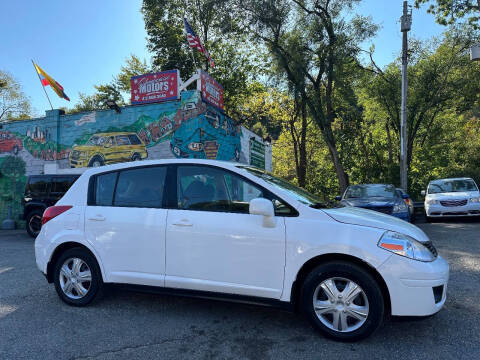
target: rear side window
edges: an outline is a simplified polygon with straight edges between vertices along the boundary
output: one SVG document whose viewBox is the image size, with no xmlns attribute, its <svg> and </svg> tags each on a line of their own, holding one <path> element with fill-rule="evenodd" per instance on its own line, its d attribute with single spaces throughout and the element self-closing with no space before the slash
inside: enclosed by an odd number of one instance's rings
<svg viewBox="0 0 480 360">
<path fill-rule="evenodd" d="M 31 179 L 30 177 L 26 190 L 27 193 L 34 197 L 45 195 L 47 192 L 47 186 L 50 180 L 50 178 L 42 177 L 32 177 Z"/>
<path fill-rule="evenodd" d="M 112 206 L 113 196 L 117 174 L 118 173 L 114 172 L 96 176 L 95 193 L 95 204 L 98 206 Z"/>
<path fill-rule="evenodd" d="M 167 168 L 164 165 L 159 167 L 149 167 L 126 170 L 120 172 L 115 193 L 114 206 L 128 207 L 153 208 L 161 208 L 163 199 L 164 188 Z"/>
<path fill-rule="evenodd" d="M 128 135 L 129 141 L 130 139 L 130 144 L 133 145 L 137 145 L 141 144 L 141 142 L 137 135 L 135 135 L 131 134 L 133 135 Z"/>
</svg>

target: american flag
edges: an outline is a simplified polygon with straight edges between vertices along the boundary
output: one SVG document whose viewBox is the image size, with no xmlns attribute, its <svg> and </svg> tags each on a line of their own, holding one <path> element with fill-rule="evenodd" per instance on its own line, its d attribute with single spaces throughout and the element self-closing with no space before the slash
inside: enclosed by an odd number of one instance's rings
<svg viewBox="0 0 480 360">
<path fill-rule="evenodd" d="M 190 25 L 187 21 L 185 17 L 184 20 L 184 24 L 185 30 L 187 37 L 188 42 L 190 47 L 196 49 L 205 55 L 208 60 L 211 67 L 214 67 L 214 62 L 210 55 L 206 49 L 201 42 L 199 37 L 196 34 Z"/>
</svg>

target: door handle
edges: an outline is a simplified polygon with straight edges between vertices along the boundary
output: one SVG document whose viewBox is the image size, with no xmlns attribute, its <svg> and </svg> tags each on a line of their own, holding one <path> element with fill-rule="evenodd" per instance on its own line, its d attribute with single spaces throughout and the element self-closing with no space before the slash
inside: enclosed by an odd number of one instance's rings
<svg viewBox="0 0 480 360">
<path fill-rule="evenodd" d="M 101 215 L 95 215 L 97 216 L 89 217 L 88 220 L 97 221 L 105 221 L 105 217 Z"/>
<path fill-rule="evenodd" d="M 172 223 L 172 225 L 177 226 L 190 227 L 194 225 L 188 220 L 186 219 L 182 219 L 177 221 L 176 221 Z"/>
</svg>

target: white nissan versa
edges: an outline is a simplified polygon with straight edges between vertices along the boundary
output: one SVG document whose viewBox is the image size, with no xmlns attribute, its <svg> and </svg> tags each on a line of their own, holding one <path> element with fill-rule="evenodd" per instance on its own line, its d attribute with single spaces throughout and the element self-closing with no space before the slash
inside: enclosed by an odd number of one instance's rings
<svg viewBox="0 0 480 360">
<path fill-rule="evenodd" d="M 85 306 L 99 296 L 105 283 L 142 285 L 146 288 L 195 295 L 234 298 L 244 301 L 299 305 L 313 325 L 326 335 L 337 340 L 352 341 L 366 337 L 379 327 L 385 315 L 408 316 L 426 316 L 438 312 L 445 302 L 449 268 L 447 262 L 438 255 L 432 243 L 422 230 L 404 221 L 373 211 L 352 207 L 325 209 L 314 196 L 261 170 L 236 163 L 192 159 L 188 160 L 159 160 L 117 164 L 87 170 L 74 184 L 57 204 L 44 212 L 41 231 L 35 242 L 36 261 L 39 268 L 54 285 L 61 299 L 70 305 Z"/>
</svg>

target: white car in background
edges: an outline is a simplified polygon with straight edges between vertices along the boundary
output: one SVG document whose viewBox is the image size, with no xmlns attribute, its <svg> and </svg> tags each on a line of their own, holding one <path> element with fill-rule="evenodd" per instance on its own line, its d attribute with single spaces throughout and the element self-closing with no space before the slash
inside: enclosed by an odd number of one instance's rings
<svg viewBox="0 0 480 360">
<path fill-rule="evenodd" d="M 237 163 L 194 159 L 160 160 L 124 163 L 89 169 L 78 179 L 59 202 L 45 211 L 41 231 L 35 242 L 36 263 L 49 282 L 53 282 L 60 298 L 69 305 L 84 306 L 100 296 L 105 283 L 129 284 L 182 294 L 188 291 L 197 295 L 300 307 L 314 326 L 327 336 L 338 340 L 351 341 L 366 337 L 378 328 L 386 315 L 409 316 L 426 316 L 438 312 L 445 303 L 449 268 L 425 233 L 415 226 L 391 216 L 368 210 L 352 207 L 325 209 L 315 196 L 262 170 Z"/>
<path fill-rule="evenodd" d="M 427 220 L 431 220 L 437 218 L 463 216 L 480 216 L 480 193 L 477 185 L 473 179 L 469 178 L 449 178 L 430 181 L 426 193 L 423 189 L 422 193 L 425 197 L 424 203 Z"/>
</svg>

